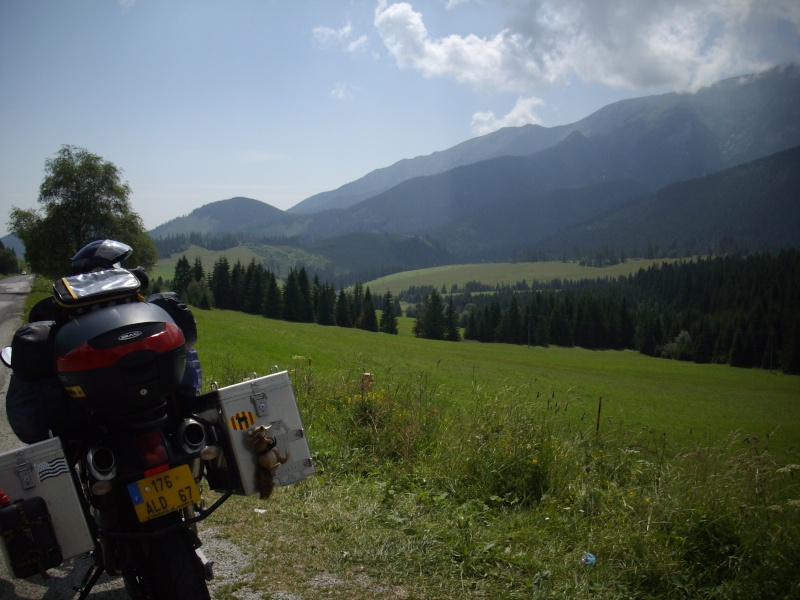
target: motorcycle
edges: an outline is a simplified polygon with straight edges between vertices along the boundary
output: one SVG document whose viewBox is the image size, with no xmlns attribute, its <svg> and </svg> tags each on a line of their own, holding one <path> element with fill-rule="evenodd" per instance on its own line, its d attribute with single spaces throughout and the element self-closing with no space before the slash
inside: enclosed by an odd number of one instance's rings
<svg viewBox="0 0 800 600">
<path fill-rule="evenodd" d="M 29 323 L 28 334 L 40 342 L 2 350 L 2 362 L 14 370 L 11 384 L 21 386 L 30 366 L 51 363 L 63 394 L 43 411 L 41 404 L 27 414 L 48 417 L 47 432 L 58 436 L 93 540 L 93 563 L 82 581 L 79 598 L 86 598 L 103 572 L 122 577 L 132 599 L 209 599 L 207 583 L 213 576 L 212 564 L 203 554 L 196 526 L 236 493 L 242 493 L 241 474 L 237 472 L 235 450 L 219 408 L 219 392 L 198 396 L 198 369 L 193 369 L 192 328 L 186 317 L 185 305 L 144 300 L 139 294 L 142 282 L 119 264 L 130 252 L 129 246 L 108 240 L 88 252 L 93 261 L 100 256 L 100 268 L 78 264 L 77 273 L 54 282 L 54 303 L 37 315 L 56 318 Z M 204 482 L 220 496 L 208 507 L 203 497 Z M 260 447 L 277 445 L 262 425 Z M 12 417 L 10 384 L 8 405 L 10 421 Z M 269 463 L 272 474 L 280 463 Z"/>
</svg>

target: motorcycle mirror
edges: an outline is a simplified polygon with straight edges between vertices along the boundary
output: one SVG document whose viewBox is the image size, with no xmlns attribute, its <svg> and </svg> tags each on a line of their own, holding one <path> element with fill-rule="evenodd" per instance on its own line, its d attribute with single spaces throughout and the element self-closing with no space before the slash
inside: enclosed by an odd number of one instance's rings
<svg viewBox="0 0 800 600">
<path fill-rule="evenodd" d="M 11 362 L 12 348 L 9 346 L 3 348 L 0 352 L 0 358 L 7 367 L 11 367 Z"/>
</svg>

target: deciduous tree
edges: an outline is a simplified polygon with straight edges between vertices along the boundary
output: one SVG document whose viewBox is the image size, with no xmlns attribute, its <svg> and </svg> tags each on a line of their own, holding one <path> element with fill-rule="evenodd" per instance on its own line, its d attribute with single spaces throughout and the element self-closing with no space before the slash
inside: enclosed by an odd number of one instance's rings
<svg viewBox="0 0 800 600">
<path fill-rule="evenodd" d="M 131 190 L 128 184 L 121 181 L 121 170 L 114 164 L 82 148 L 64 145 L 56 155 L 45 162 L 45 177 L 40 186 L 38 202 L 42 205 L 43 214 L 34 209 L 26 210 L 14 207 L 10 213 L 9 229 L 22 240 L 26 249 L 25 257 L 31 270 L 52 278 L 65 275 L 72 256 L 89 242 L 99 239 L 114 239 L 130 245 L 135 251 L 125 264 L 148 268 L 155 264 L 157 257 L 156 249 L 139 216 L 132 210 L 129 200 Z"/>
</svg>

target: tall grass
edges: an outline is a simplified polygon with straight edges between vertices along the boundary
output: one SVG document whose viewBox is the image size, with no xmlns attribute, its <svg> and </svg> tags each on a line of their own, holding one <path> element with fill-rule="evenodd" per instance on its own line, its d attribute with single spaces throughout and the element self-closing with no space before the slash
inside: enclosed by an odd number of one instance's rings
<svg viewBox="0 0 800 600">
<path fill-rule="evenodd" d="M 287 572 L 277 578 L 281 586 L 306 597 L 559 598 L 590 595 L 597 598 L 788 598 L 800 595 L 799 465 L 776 465 L 760 443 L 743 443 L 740 434 L 727 436 L 723 443 L 676 445 L 664 434 L 645 427 L 604 426 L 598 433 L 595 423 L 571 420 L 551 393 L 529 387 L 495 386 L 473 382 L 471 403 L 454 404 L 434 371 L 382 372 L 371 389 L 362 377 L 363 365 L 356 363 L 321 377 L 303 357 L 297 357 L 291 373 L 320 471 L 316 478 L 281 491 L 274 501 L 277 513 L 269 523 L 307 549 L 307 556 L 290 551 L 300 571 L 335 573 L 339 583 L 320 592 L 309 579 Z M 594 565 L 581 563 L 584 551 L 597 557 Z"/>
<path fill-rule="evenodd" d="M 233 499 L 203 524 L 239 546 L 250 562 L 239 567 L 260 597 L 347 598 L 575 598 L 800 598 L 800 466 L 797 459 L 797 378 L 711 365 L 701 366 L 617 353 L 440 343 L 308 325 L 295 325 L 221 311 L 197 312 L 205 378 L 226 385 L 275 364 L 290 371 L 319 474 L 300 484 L 278 489 L 266 504 L 254 497 Z M 241 580 L 214 592 L 219 599 L 240 597 Z M 597 395 L 609 397 L 599 429 L 595 420 Z M 780 425 L 787 436 L 778 455 L 770 434 Z M 597 557 L 593 566 L 580 562 L 584 551 Z M 373 372 L 372 385 L 362 374 Z"/>
</svg>

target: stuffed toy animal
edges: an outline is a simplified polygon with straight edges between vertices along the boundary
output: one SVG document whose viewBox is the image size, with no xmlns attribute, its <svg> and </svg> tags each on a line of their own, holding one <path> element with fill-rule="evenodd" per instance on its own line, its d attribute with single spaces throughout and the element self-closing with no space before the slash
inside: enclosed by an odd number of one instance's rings
<svg viewBox="0 0 800 600">
<path fill-rule="evenodd" d="M 287 463 L 291 456 L 287 450 L 282 457 L 276 446 L 276 440 L 269 436 L 269 426 L 260 425 L 250 430 L 247 439 L 250 446 L 258 455 L 257 484 L 261 499 L 269 498 L 274 487 L 273 475 L 281 465 Z"/>
</svg>

